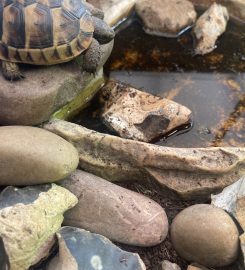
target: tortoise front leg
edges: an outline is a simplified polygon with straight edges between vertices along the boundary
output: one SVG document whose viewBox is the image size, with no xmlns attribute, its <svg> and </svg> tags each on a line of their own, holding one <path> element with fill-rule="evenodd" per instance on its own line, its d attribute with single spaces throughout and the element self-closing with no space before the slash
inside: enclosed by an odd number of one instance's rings
<svg viewBox="0 0 245 270">
<path fill-rule="evenodd" d="M 20 71 L 18 64 L 16 63 L 5 61 L 2 60 L 2 71 L 3 75 L 7 80 L 14 81 L 19 80 L 24 78 L 23 74 Z"/>
<path fill-rule="evenodd" d="M 82 69 L 87 72 L 95 74 L 102 56 L 102 53 L 101 48 L 99 42 L 95 39 L 93 39 L 91 44 L 90 46 L 85 52 L 83 59 Z"/>
</svg>

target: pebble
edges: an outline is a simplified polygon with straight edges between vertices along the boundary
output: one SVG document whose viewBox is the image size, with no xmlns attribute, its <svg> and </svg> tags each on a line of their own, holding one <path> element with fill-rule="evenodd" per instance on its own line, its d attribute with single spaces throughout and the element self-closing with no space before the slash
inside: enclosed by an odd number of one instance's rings
<svg viewBox="0 0 245 270">
<path fill-rule="evenodd" d="M 205 204 L 198 204 L 193 206 L 192 206 L 185 209 L 177 215 L 172 224 L 171 229 L 171 237 L 174 247 L 180 256 L 184 258 L 185 260 L 198 263 L 207 267 L 219 267 L 226 266 L 232 263 L 237 259 L 239 248 L 239 232 L 232 218 L 223 210 L 214 206 Z"/>
<path fill-rule="evenodd" d="M 160 36 L 176 37 L 193 25 L 196 20 L 197 15 L 193 4 L 186 0 L 153 0 L 155 1 L 147 0 L 138 0 L 136 3 L 136 11 L 141 18 L 143 22 L 145 30 L 147 33 Z"/>
</svg>

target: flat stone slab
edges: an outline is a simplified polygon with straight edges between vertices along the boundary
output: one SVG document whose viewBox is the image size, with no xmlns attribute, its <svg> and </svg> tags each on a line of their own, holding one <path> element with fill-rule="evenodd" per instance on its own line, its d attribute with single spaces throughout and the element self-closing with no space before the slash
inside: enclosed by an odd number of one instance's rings
<svg viewBox="0 0 245 270">
<path fill-rule="evenodd" d="M 109 129 L 113 130 L 123 138 L 124 138 L 148 142 L 160 137 L 182 125 L 189 123 L 191 120 L 191 111 L 186 107 L 178 103 L 168 99 L 158 97 L 145 92 L 140 91 L 123 83 L 111 80 L 100 90 L 100 99 L 102 102 L 101 108 L 102 112 L 102 119 Z"/>
<path fill-rule="evenodd" d="M 26 78 L 20 81 L 14 82 L 10 82 L 4 79 L 2 75 L 0 77 L 0 125 L 36 125 L 48 120 L 53 113 L 72 100 L 83 91 L 86 85 L 94 79 L 94 75 L 85 72 L 81 72 L 79 61 L 82 61 L 82 56 L 79 56 L 78 58 L 71 62 L 53 66 L 44 67 L 23 65 L 22 68 L 24 74 Z M 99 68 L 100 69 L 106 61 L 110 54 L 114 43 L 112 42 L 103 46 L 103 56 Z M 88 94 L 84 102 L 88 102 L 95 93 L 88 93 Z M 99 77 L 102 77 L 102 72 L 99 72 Z"/>
<path fill-rule="evenodd" d="M 140 258 L 138 254 L 124 251 L 115 245 L 105 237 L 78 228 L 65 226 L 65 227 L 61 228 L 57 234 L 59 250 L 58 254 L 53 258 L 46 269 L 49 270 L 63 270 L 67 269 L 72 270 L 147 270 L 143 262 Z"/>
<path fill-rule="evenodd" d="M 79 163 L 81 168 L 87 171 L 111 181 L 137 181 L 146 182 L 150 185 L 157 185 L 157 191 L 162 193 L 166 196 L 173 194 L 177 194 L 184 199 L 198 200 L 209 199 L 211 194 L 221 190 L 225 187 L 233 183 L 243 175 L 245 170 L 245 148 L 227 147 L 193 148 L 178 148 L 164 147 L 151 144 L 124 139 L 118 137 L 100 133 L 66 121 L 55 120 L 46 124 L 44 128 L 57 134 L 69 141 L 76 147 L 79 153 Z"/>
</svg>

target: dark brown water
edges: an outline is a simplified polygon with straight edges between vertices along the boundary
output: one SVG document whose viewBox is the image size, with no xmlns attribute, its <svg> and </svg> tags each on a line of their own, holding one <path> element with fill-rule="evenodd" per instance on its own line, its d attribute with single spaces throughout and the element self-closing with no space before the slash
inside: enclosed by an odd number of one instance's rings
<svg viewBox="0 0 245 270">
<path fill-rule="evenodd" d="M 157 144 L 169 146 L 184 147 L 223 146 L 245 146 L 245 140 L 245 25 L 236 25 L 230 22 L 227 31 L 218 41 L 218 48 L 212 53 L 205 56 L 194 56 L 192 48 L 193 42 L 191 32 L 187 33 L 176 39 L 172 39 L 152 36 L 145 34 L 140 23 L 136 20 L 128 26 L 122 25 L 116 37 L 114 49 L 105 69 L 107 77 L 130 84 L 134 87 L 156 95 L 174 100 L 192 109 L 194 122 L 191 131 L 184 127 L 177 131 L 173 131 L 172 136 L 159 140 Z M 85 113 L 79 116 L 75 121 L 81 124 L 99 131 L 108 132 L 101 122 L 99 118 L 93 117 L 93 112 L 97 109 L 95 100 L 92 107 L 88 108 Z"/>
</svg>

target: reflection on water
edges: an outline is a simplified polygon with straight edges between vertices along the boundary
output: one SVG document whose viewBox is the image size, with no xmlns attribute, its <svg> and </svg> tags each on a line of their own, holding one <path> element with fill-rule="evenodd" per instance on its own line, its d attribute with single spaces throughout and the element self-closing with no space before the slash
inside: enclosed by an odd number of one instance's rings
<svg viewBox="0 0 245 270">
<path fill-rule="evenodd" d="M 218 49 L 212 53 L 205 56 L 192 56 L 192 38 L 191 33 L 187 33 L 178 39 L 170 39 L 151 36 L 144 33 L 140 24 L 137 21 L 120 31 L 120 34 L 116 36 L 114 50 L 105 68 L 107 76 L 127 83 L 135 87 L 159 96 L 174 100 L 192 109 L 194 123 L 193 128 L 187 132 L 186 127 L 171 136 L 160 140 L 157 144 L 180 147 L 225 146 L 244 146 L 245 142 L 245 35 L 243 27 L 230 23 L 227 31 L 218 42 Z M 92 111 L 96 109 L 96 101 L 86 113 L 78 117 L 77 122 L 100 131 L 108 132 L 98 118 L 91 117 Z"/>
</svg>

